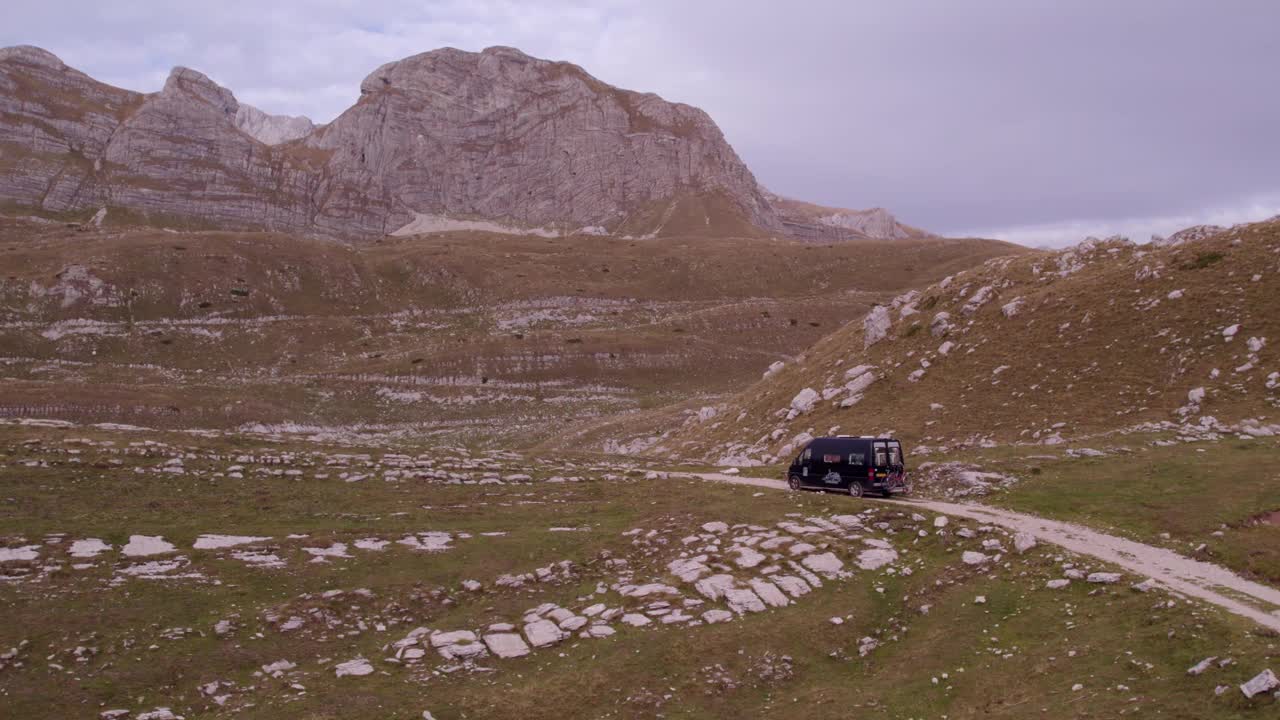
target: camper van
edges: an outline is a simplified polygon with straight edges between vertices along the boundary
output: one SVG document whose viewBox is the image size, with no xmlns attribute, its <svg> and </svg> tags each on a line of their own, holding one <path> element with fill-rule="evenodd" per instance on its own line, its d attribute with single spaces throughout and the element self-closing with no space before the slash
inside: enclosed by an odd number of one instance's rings
<svg viewBox="0 0 1280 720">
<path fill-rule="evenodd" d="M 845 492 L 854 497 L 860 497 L 867 493 L 879 493 L 885 497 L 908 491 L 907 476 L 901 442 L 891 437 L 853 436 L 817 437 L 802 448 L 788 468 L 786 480 L 792 490 L 813 489 Z"/>
</svg>

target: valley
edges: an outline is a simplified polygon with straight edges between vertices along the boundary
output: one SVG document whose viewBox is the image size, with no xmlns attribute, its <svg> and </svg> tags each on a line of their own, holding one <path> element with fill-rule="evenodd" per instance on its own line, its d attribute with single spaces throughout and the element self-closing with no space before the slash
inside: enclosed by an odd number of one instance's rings
<svg viewBox="0 0 1280 720">
<path fill-rule="evenodd" d="M 327 121 L 264 112 L 202 72 L 178 64 L 148 93 L 99 81 L 38 46 L 0 47 L 0 705 L 0 717 L 120 720 L 410 718 L 1261 718 L 1280 700 L 1280 219 L 1193 227 L 1142 243 L 1115 235 L 1044 250 L 982 237 L 944 237 L 879 207 L 847 208 L 817 172 L 798 183 L 835 199 L 815 203 L 767 190 L 703 109 L 605 83 L 579 66 L 504 47 L 429 50 L 372 68 Z M 898 168 L 823 152 L 902 194 Z M 930 201 L 957 217 L 990 212 L 957 189 Z M 800 157 L 800 137 L 780 137 L 767 150 Z M 801 474 L 830 491 L 801 493 Z M 959 184 L 987 185 L 981 166 Z M 907 481 L 907 497 L 876 497 Z"/>
</svg>

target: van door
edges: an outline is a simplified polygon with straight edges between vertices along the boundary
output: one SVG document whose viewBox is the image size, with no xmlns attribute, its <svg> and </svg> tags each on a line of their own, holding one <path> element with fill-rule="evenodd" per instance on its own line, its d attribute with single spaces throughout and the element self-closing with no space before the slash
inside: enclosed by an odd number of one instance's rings
<svg viewBox="0 0 1280 720">
<path fill-rule="evenodd" d="M 895 439 L 885 441 L 877 441 L 873 444 L 874 468 L 872 475 L 874 479 L 873 483 L 877 488 L 887 491 L 903 491 L 905 483 L 905 466 L 900 442 Z"/>
<path fill-rule="evenodd" d="M 888 441 L 878 440 L 872 443 L 872 467 L 868 474 L 871 484 L 877 489 L 883 488 L 887 482 L 892 468 L 891 461 L 891 449 Z"/>
<path fill-rule="evenodd" d="M 847 481 L 841 486 L 846 489 L 854 482 L 860 482 L 864 484 L 864 489 L 869 487 L 867 483 L 868 471 L 871 461 L 869 457 L 870 443 L 864 442 L 856 442 L 847 447 L 846 466 Z"/>
<path fill-rule="evenodd" d="M 814 457 L 815 463 L 814 484 L 825 488 L 834 489 L 844 487 L 845 478 L 842 472 L 845 458 L 841 453 L 842 449 L 838 445 L 828 442 L 815 449 Z"/>
</svg>

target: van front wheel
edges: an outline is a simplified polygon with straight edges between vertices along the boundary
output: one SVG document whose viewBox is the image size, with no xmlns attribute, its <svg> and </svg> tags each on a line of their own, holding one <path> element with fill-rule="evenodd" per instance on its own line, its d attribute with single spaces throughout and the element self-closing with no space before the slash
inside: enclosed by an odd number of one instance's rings
<svg viewBox="0 0 1280 720">
<path fill-rule="evenodd" d="M 854 480 L 850 485 L 848 489 L 848 494 L 852 497 L 858 498 L 863 497 L 864 493 L 862 482 Z"/>
<path fill-rule="evenodd" d="M 796 491 L 800 489 L 800 477 L 795 474 L 791 474 L 788 479 L 788 486 L 790 490 Z"/>
</svg>

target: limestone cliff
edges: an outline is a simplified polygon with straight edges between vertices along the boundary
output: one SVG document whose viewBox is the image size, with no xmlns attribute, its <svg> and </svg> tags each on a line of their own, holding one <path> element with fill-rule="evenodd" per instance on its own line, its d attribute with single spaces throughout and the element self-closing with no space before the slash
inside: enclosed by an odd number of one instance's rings
<svg viewBox="0 0 1280 720">
<path fill-rule="evenodd" d="M 35 47 L 0 49 L 0 199 L 9 204 L 31 206 L 50 213 L 73 213 L 108 206 L 153 219 L 180 219 L 222 227 L 254 228 L 349 237 L 371 237 L 393 232 L 424 216 L 493 221 L 514 227 L 643 233 L 685 232 L 699 225 L 781 231 L 781 224 L 753 177 L 708 115 L 697 108 L 609 86 L 572 64 L 535 59 L 511 48 L 491 48 L 479 53 L 443 48 L 382 66 L 364 80 L 358 102 L 328 125 L 314 127 L 304 118 L 274 117 L 238 102 L 232 93 L 194 70 L 176 67 L 160 92 L 145 95 L 101 84 Z M 674 214 L 686 215 L 697 207 L 704 223 L 686 221 L 667 227 Z"/>
</svg>

